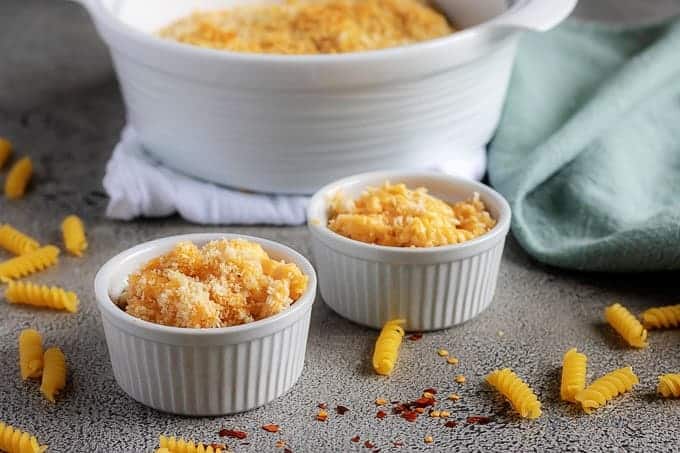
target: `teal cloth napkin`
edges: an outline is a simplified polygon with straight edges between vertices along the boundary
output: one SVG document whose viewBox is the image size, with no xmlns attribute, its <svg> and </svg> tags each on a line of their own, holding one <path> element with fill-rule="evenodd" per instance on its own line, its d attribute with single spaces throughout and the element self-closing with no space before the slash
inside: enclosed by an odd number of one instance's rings
<svg viewBox="0 0 680 453">
<path fill-rule="evenodd" d="M 569 21 L 552 32 L 528 34 L 522 39 L 500 126 L 489 150 L 489 176 L 491 184 L 509 200 L 513 209 L 513 233 L 525 250 L 541 262 L 565 268 L 596 271 L 643 271 L 680 269 L 680 20 L 668 23 L 627 29 Z"/>
</svg>

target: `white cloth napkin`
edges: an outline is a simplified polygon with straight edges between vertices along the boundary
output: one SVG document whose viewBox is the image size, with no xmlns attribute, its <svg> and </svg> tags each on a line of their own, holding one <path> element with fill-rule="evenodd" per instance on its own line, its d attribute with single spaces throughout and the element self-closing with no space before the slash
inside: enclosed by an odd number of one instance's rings
<svg viewBox="0 0 680 453">
<path fill-rule="evenodd" d="M 128 220 L 138 217 L 163 217 L 177 213 L 188 221 L 200 224 L 248 224 L 299 225 L 306 221 L 306 207 L 309 197 L 305 196 L 260 194 L 246 192 L 221 186 L 184 175 L 167 168 L 145 152 L 133 129 L 128 126 L 123 130 L 121 141 L 117 144 L 107 165 L 103 185 L 110 199 L 106 213 L 109 218 Z M 477 157 L 460 161 L 448 161 L 439 166 L 438 170 L 470 178 L 479 179 L 484 175 L 486 167 L 486 153 L 478 153 Z"/>
</svg>

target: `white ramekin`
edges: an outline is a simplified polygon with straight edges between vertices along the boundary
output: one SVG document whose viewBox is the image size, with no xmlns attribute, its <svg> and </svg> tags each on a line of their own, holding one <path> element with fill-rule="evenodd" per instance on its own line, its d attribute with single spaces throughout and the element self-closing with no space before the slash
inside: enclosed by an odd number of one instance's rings
<svg viewBox="0 0 680 453">
<path fill-rule="evenodd" d="M 316 292 L 316 277 L 314 269 L 304 257 L 286 246 L 264 239 L 232 234 L 191 234 L 164 238 L 142 244 L 127 250 L 110 259 L 99 271 L 95 279 L 95 293 L 102 320 L 114 375 L 119 385 L 129 396 L 143 404 L 162 411 L 191 416 L 223 415 L 249 410 L 267 403 L 288 391 L 297 381 L 303 368 L 311 311 Z M 242 238 L 259 243 L 274 258 L 294 262 L 309 279 L 308 289 L 290 308 L 275 316 L 239 326 L 209 329 L 194 329 L 163 326 L 141 320 L 129 315 L 115 305 L 111 299 L 118 296 L 126 284 L 127 276 L 149 260 L 168 251 L 179 241 L 190 241 L 200 244 L 223 238 Z"/>
<path fill-rule="evenodd" d="M 333 180 L 350 174 L 387 168 L 398 169 L 435 168 L 448 161 L 458 162 L 454 169 L 484 161 L 484 147 L 496 129 L 504 101 L 519 36 L 526 30 L 547 30 L 563 20 L 573 8 L 577 0 L 438 0 L 434 1 L 462 30 L 449 36 L 403 47 L 358 53 L 295 56 L 235 53 L 179 44 L 153 36 L 154 31 L 197 8 L 206 9 L 223 8 L 256 0 L 77 0 L 86 5 L 111 53 L 128 112 L 127 118 L 149 152 L 173 169 L 221 184 L 263 192 L 309 194 Z"/>
<path fill-rule="evenodd" d="M 349 177 L 327 185 L 313 196 L 308 209 L 308 224 L 312 238 L 312 251 L 319 277 L 320 292 L 325 302 L 340 315 L 354 322 L 379 329 L 389 320 L 403 317 L 406 321 L 406 329 L 412 331 L 427 331 L 441 329 L 468 321 L 483 311 L 493 299 L 506 236 L 509 230 L 511 210 L 504 198 L 489 187 L 477 182 L 441 174 L 428 172 L 374 172 Z M 467 199 L 477 192 L 498 224 L 489 233 L 461 244 L 428 248 L 407 248 L 380 246 L 353 240 L 335 233 L 327 227 L 327 212 L 329 199 L 339 191 L 351 198 L 357 197 L 367 186 L 379 186 L 385 182 L 404 183 L 409 187 L 426 187 L 432 195 L 451 202 Z"/>
</svg>

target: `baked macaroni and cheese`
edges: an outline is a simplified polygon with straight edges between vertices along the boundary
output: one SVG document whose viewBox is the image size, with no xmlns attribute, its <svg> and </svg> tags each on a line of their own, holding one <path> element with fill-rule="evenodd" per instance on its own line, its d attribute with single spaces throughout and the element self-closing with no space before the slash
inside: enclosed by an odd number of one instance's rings
<svg viewBox="0 0 680 453">
<path fill-rule="evenodd" d="M 480 236 L 491 230 L 496 224 L 477 193 L 468 200 L 449 204 L 429 194 L 426 188 L 409 189 L 403 184 L 391 184 L 387 182 L 381 187 L 369 188 L 355 200 L 348 199 L 341 193 L 336 194 L 330 203 L 328 228 L 343 236 L 363 242 L 387 246 L 406 247 L 431 247 L 460 243 Z"/>
<path fill-rule="evenodd" d="M 158 32 L 160 37 L 202 47 L 240 52 L 283 54 L 325 54 L 373 50 L 405 45 L 445 36 L 455 32 L 446 17 L 431 7 L 426 2 L 417 0 L 288 0 L 282 3 L 239 6 L 227 10 L 211 11 L 198 11 L 169 25 Z"/>
<path fill-rule="evenodd" d="M 119 297 L 118 305 L 131 315 L 144 320 L 169 326 L 196 328 L 227 327 L 246 323 L 276 315 L 296 301 L 306 291 L 308 279 L 295 264 L 271 259 L 259 244 L 241 239 L 211 241 L 201 247 L 189 242 L 182 242 L 176 245 L 173 250 L 148 262 L 139 270 L 129 276 L 127 287 Z"/>
</svg>

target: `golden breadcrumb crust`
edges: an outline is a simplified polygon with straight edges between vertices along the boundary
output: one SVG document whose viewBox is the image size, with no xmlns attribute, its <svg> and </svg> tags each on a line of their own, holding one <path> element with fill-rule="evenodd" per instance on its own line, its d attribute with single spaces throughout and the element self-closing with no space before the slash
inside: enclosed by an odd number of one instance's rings
<svg viewBox="0 0 680 453">
<path fill-rule="evenodd" d="M 128 285 L 117 303 L 130 314 L 144 320 L 168 326 L 200 328 L 234 326 L 275 315 L 288 307 L 302 295 L 307 286 L 308 279 L 295 264 L 271 259 L 259 244 L 240 239 L 228 240 L 212 241 L 201 247 L 189 242 L 181 242 L 171 251 L 150 261 L 128 278 Z"/>
<path fill-rule="evenodd" d="M 169 25 L 157 33 L 161 37 L 196 46 L 240 52 L 286 54 L 325 54 L 373 50 L 410 44 L 452 34 L 454 30 L 445 17 L 422 1 L 416 0 L 289 0 L 279 4 L 240 6 L 225 10 L 213 11 L 198 11 Z"/>
</svg>

